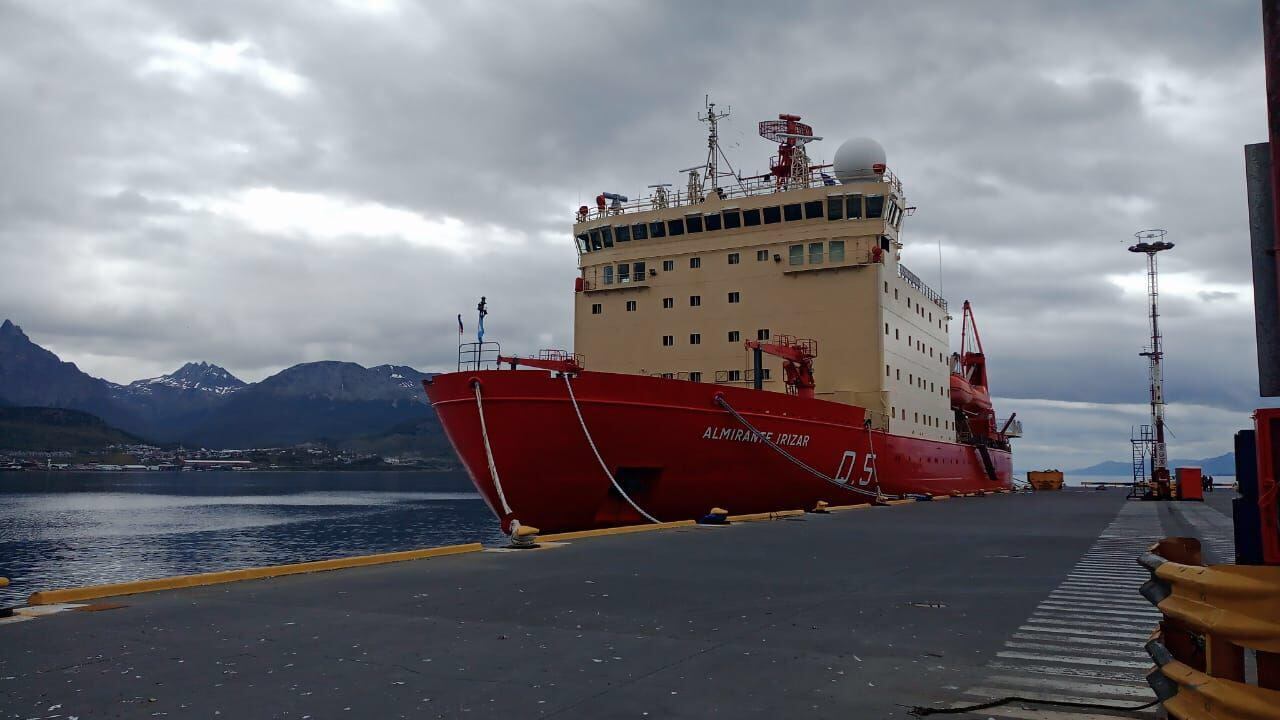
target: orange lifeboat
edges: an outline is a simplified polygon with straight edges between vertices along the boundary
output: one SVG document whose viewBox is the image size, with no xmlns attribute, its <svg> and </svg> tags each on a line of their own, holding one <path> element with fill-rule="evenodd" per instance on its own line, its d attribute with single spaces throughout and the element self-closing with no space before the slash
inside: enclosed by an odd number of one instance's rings
<svg viewBox="0 0 1280 720">
<path fill-rule="evenodd" d="M 989 393 L 985 386 L 970 384 L 960 373 L 952 373 L 950 378 L 951 404 L 952 409 L 963 412 L 968 415 L 983 415 L 993 411 Z"/>
</svg>

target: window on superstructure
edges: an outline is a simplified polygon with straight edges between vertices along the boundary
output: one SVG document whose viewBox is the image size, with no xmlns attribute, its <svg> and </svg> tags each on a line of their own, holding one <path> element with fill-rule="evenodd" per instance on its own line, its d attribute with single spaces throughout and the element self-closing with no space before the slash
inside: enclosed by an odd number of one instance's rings
<svg viewBox="0 0 1280 720">
<path fill-rule="evenodd" d="M 664 260 L 662 268 L 664 272 L 670 272 L 674 270 L 674 260 Z"/>
<path fill-rule="evenodd" d="M 733 382 L 737 382 L 741 381 L 742 374 L 741 370 L 728 370 L 728 381 Z"/>
<path fill-rule="evenodd" d="M 691 234 L 703 232 L 704 227 L 703 218 L 701 215 L 690 215 L 685 217 L 686 231 Z"/>
<path fill-rule="evenodd" d="M 648 226 L 642 222 L 631 226 L 631 235 L 633 240 L 643 240 L 648 238 Z"/>
<path fill-rule="evenodd" d="M 767 261 L 769 256 L 769 252 L 767 249 L 763 249 L 757 251 L 756 255 L 757 261 Z"/>
<path fill-rule="evenodd" d="M 761 380 L 767 381 L 771 379 L 771 374 L 770 369 L 766 368 L 761 370 Z"/>
<path fill-rule="evenodd" d="M 674 335 L 663 335 L 662 338 L 662 345 L 665 347 L 670 347 L 674 345 Z"/>
<path fill-rule="evenodd" d="M 614 281 L 614 271 L 612 265 L 607 265 L 603 267 L 603 283 L 606 285 L 611 285 Z"/>
<path fill-rule="evenodd" d="M 743 225 L 747 227 L 752 227 L 761 225 L 761 213 L 759 209 L 747 209 L 742 212 Z"/>
<path fill-rule="evenodd" d="M 591 305 L 591 311 L 593 315 L 598 315 L 602 314 L 602 305 L 598 303 Z"/>
<path fill-rule="evenodd" d="M 619 283 L 625 283 L 630 282 L 630 263 L 620 263 L 617 268 L 617 277 Z"/>
<path fill-rule="evenodd" d="M 694 257 L 689 258 L 689 268 L 694 269 L 700 268 L 700 257 Z"/>
<path fill-rule="evenodd" d="M 740 293 L 736 291 L 734 292 L 728 292 L 728 303 L 735 304 L 740 302 Z"/>
<path fill-rule="evenodd" d="M 689 297 L 689 303 L 691 307 L 699 307 L 701 303 L 701 299 L 699 295 L 694 295 Z"/>
<path fill-rule="evenodd" d="M 846 217 L 849 219 L 860 219 L 863 215 L 863 195 L 849 195 L 846 200 Z"/>
<path fill-rule="evenodd" d="M 770 331 L 767 329 L 759 329 L 757 332 L 757 340 L 770 340 Z"/>
<path fill-rule="evenodd" d="M 845 205 L 845 196 L 829 196 L 827 199 L 827 219 L 830 221 L 838 221 L 844 219 Z"/>
<path fill-rule="evenodd" d="M 730 229 L 736 229 L 742 226 L 742 219 L 740 211 L 736 210 L 726 210 L 722 212 L 723 220 L 723 228 L 727 230 Z"/>
<path fill-rule="evenodd" d="M 895 300 L 899 299 L 899 293 L 897 288 L 895 288 L 894 291 L 894 298 Z"/>
<path fill-rule="evenodd" d="M 884 197 L 880 195 L 869 195 L 865 197 L 866 203 L 866 218 L 871 219 L 882 217 L 884 205 Z"/>
<path fill-rule="evenodd" d="M 612 229 L 609 227 L 602 227 L 600 230 L 602 241 L 605 248 L 609 248 L 613 247 L 614 243 Z"/>
<path fill-rule="evenodd" d="M 703 217 L 705 228 L 708 232 L 721 230 L 722 226 L 722 220 L 720 214 L 708 214 Z"/>
<path fill-rule="evenodd" d="M 589 234 L 592 250 L 600 250 L 604 247 L 601 242 L 600 234 L 598 229 L 589 230 Z"/>
<path fill-rule="evenodd" d="M 823 242 L 815 242 L 808 245 L 808 260 L 809 264 L 823 264 Z"/>
<path fill-rule="evenodd" d="M 777 206 L 769 206 L 762 209 L 763 220 L 764 224 L 775 224 L 781 222 L 782 218 L 781 209 Z"/>
<path fill-rule="evenodd" d="M 702 373 L 699 371 L 691 371 L 689 374 L 689 380 L 692 382 L 702 382 Z"/>
<path fill-rule="evenodd" d="M 789 245 L 789 264 L 792 266 L 796 266 L 803 265 L 804 261 L 804 246 L 801 244 Z"/>
<path fill-rule="evenodd" d="M 633 264 L 633 272 L 634 280 L 638 282 L 645 279 L 646 267 L 646 262 L 637 262 Z"/>
<path fill-rule="evenodd" d="M 588 252 L 591 250 L 589 237 L 586 233 L 575 236 L 578 247 L 581 252 Z"/>
<path fill-rule="evenodd" d="M 845 258 L 845 242 L 841 240 L 831 240 L 829 244 L 828 254 L 830 262 L 835 263 L 840 262 L 844 262 Z"/>
<path fill-rule="evenodd" d="M 631 300 L 626 302 L 626 308 L 625 308 L 627 312 L 635 312 L 637 309 L 637 301 Z"/>
<path fill-rule="evenodd" d="M 890 367 L 887 363 L 885 367 L 886 369 L 886 377 L 890 377 L 891 375 L 891 371 Z"/>
<path fill-rule="evenodd" d="M 618 242 L 625 242 L 630 241 L 631 237 L 630 230 L 630 226 L 622 225 L 624 226 L 616 226 L 614 229 L 615 237 Z"/>
<path fill-rule="evenodd" d="M 665 225 L 662 221 L 649 222 L 649 236 L 652 238 L 661 238 L 666 236 Z"/>
<path fill-rule="evenodd" d="M 908 379 L 908 383 L 911 384 L 915 385 L 913 374 L 909 373 Z"/>
<path fill-rule="evenodd" d="M 683 235 L 684 233 L 684 220 L 680 219 L 674 219 L 667 222 L 668 230 L 668 235 L 673 237 Z"/>
<path fill-rule="evenodd" d="M 820 219 L 823 214 L 823 202 L 820 200 L 812 200 L 814 201 L 809 201 L 804 204 L 804 211 L 805 219 Z"/>
<path fill-rule="evenodd" d="M 785 220 L 789 222 L 802 220 L 803 216 L 801 206 L 799 203 L 794 203 L 783 206 L 783 216 Z"/>
<path fill-rule="evenodd" d="M 736 252 L 732 253 L 729 253 L 727 257 L 728 264 L 732 265 L 739 264 L 740 260 L 740 254 Z"/>
<path fill-rule="evenodd" d="M 662 299 L 662 305 L 664 309 L 670 309 L 674 307 L 674 298 L 668 297 Z"/>
<path fill-rule="evenodd" d="M 740 331 L 729 331 L 727 335 L 728 335 L 728 342 L 735 343 L 740 342 Z"/>
<path fill-rule="evenodd" d="M 689 343 L 692 345 L 696 345 L 700 344 L 701 338 L 700 333 L 692 333 L 689 337 Z"/>
<path fill-rule="evenodd" d="M 900 339 L 900 330 L 896 328 L 894 330 L 894 336 L 895 340 Z"/>
</svg>

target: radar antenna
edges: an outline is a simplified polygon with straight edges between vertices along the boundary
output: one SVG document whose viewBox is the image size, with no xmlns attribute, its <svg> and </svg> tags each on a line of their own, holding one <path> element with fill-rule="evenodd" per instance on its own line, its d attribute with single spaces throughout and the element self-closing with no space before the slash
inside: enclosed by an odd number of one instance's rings
<svg viewBox="0 0 1280 720">
<path fill-rule="evenodd" d="M 801 116 L 783 113 L 779 115 L 777 120 L 760 121 L 759 126 L 759 135 L 765 139 L 779 144 L 778 155 L 770 160 L 771 173 L 779 190 L 809 186 L 810 164 L 804 146 L 809 142 L 823 139 L 813 135 L 813 130 L 809 125 L 799 122 Z"/>
<path fill-rule="evenodd" d="M 741 182 L 725 154 L 719 145 L 718 122 L 730 116 L 731 108 L 727 107 L 722 111 L 716 111 L 716 103 L 709 101 L 708 94 L 704 98 L 705 112 L 697 114 L 698 120 L 708 124 L 708 147 L 707 158 L 705 163 L 706 173 L 703 179 L 710 181 L 712 191 L 723 198 L 724 194 L 719 188 L 719 178 L 726 176 L 733 177 L 742 188 Z M 729 169 L 729 173 L 721 173 L 718 168 L 721 159 Z M 697 196 L 701 197 L 701 184 Z M 691 192 L 691 197 L 695 194 Z"/>
</svg>

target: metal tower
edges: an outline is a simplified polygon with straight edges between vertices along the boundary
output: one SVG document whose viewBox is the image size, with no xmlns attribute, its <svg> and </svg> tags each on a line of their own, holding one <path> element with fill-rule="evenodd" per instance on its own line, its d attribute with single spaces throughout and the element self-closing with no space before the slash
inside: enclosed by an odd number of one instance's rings
<svg viewBox="0 0 1280 720">
<path fill-rule="evenodd" d="M 1146 254 L 1147 258 L 1148 297 L 1149 301 L 1150 345 L 1140 355 L 1149 359 L 1149 384 L 1152 433 L 1149 440 L 1151 467 L 1151 474 L 1145 497 L 1157 499 L 1170 499 L 1170 475 L 1167 463 L 1164 417 L 1165 405 L 1163 389 L 1162 351 L 1162 337 L 1159 327 L 1157 253 L 1174 248 L 1174 244 L 1165 241 L 1166 231 L 1162 229 L 1148 229 L 1135 233 L 1136 243 L 1128 248 L 1130 252 Z"/>
</svg>

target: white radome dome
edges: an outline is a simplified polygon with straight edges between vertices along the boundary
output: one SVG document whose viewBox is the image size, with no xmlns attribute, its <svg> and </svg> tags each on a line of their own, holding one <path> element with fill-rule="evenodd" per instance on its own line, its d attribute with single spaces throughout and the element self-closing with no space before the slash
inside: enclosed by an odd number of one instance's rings
<svg viewBox="0 0 1280 720">
<path fill-rule="evenodd" d="M 881 178 L 886 160 L 885 149 L 877 142 L 869 138 L 862 137 L 848 140 L 841 144 L 835 154 L 833 165 L 834 174 L 842 182 L 847 182 Z M 882 172 L 875 172 L 878 166 Z"/>
</svg>

